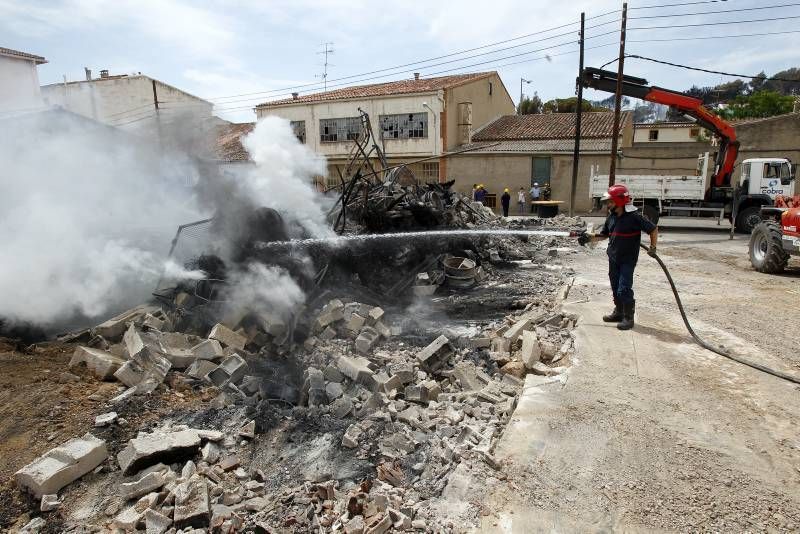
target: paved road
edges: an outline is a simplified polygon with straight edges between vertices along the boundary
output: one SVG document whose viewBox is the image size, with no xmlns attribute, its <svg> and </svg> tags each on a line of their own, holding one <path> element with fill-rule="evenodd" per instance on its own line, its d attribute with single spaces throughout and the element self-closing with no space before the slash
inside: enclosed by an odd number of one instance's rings
<svg viewBox="0 0 800 534">
<path fill-rule="evenodd" d="M 668 287 L 655 262 L 643 255 L 636 278 L 638 313 L 635 331 L 623 333 L 600 321 L 610 304 L 604 250 L 577 253 L 570 261 L 578 274 L 564 309 L 581 317 L 576 332 L 576 356 L 565 383 L 540 384 L 531 376 L 513 419 L 496 450 L 508 479 L 495 490 L 480 532 L 665 531 L 795 531 L 800 529 L 800 388 L 730 361 L 694 345 L 683 328 Z M 796 344 L 795 317 L 800 291 L 800 276 L 796 271 L 780 277 L 762 275 L 749 269 L 745 237 L 730 241 L 724 231 L 668 226 L 664 229 L 660 249 L 681 290 L 694 325 L 701 335 L 738 353 L 800 376 L 800 359 Z"/>
</svg>

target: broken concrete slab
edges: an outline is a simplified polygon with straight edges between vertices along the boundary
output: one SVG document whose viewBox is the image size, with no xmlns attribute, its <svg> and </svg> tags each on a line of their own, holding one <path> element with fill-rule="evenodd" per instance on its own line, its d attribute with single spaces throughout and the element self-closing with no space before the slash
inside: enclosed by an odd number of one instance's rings
<svg viewBox="0 0 800 534">
<path fill-rule="evenodd" d="M 189 527 L 204 528 L 208 526 L 211 516 L 211 512 L 207 482 L 199 475 L 193 475 L 189 480 L 177 486 L 173 492 L 175 496 L 174 521 L 176 529 L 182 529 Z"/>
<path fill-rule="evenodd" d="M 101 414 L 96 417 L 94 423 L 94 427 L 102 427 L 107 426 L 111 424 L 119 418 L 117 412 L 109 412 L 107 413 Z"/>
<path fill-rule="evenodd" d="M 220 323 L 217 323 L 212 329 L 207 338 L 219 341 L 223 345 L 239 350 L 243 350 L 247 342 L 247 338 L 237 333 Z"/>
<path fill-rule="evenodd" d="M 126 385 L 131 388 L 136 386 L 144 380 L 145 376 L 145 370 L 140 366 L 138 362 L 130 360 L 123 364 L 119 369 L 116 370 L 113 376 Z"/>
<path fill-rule="evenodd" d="M 342 445 L 347 448 L 354 448 L 358 447 L 360 436 L 361 438 L 361 431 L 357 424 L 351 424 L 346 430 L 343 436 L 342 441 Z"/>
<path fill-rule="evenodd" d="M 353 332 L 359 332 L 366 323 L 366 318 L 354 312 L 347 323 L 347 329 Z"/>
<path fill-rule="evenodd" d="M 75 438 L 49 451 L 15 473 L 16 484 L 39 498 L 46 494 L 56 494 L 60 489 L 94 469 L 108 457 L 106 442 L 88 433 L 80 438 Z"/>
<path fill-rule="evenodd" d="M 369 367 L 370 361 L 364 358 L 360 357 L 339 356 L 336 365 L 343 375 L 354 381 L 366 386 L 370 385 L 374 373 Z"/>
<path fill-rule="evenodd" d="M 130 474 L 138 471 L 146 467 L 160 462 L 169 463 L 194 455 L 199 449 L 202 439 L 196 430 L 189 429 L 169 432 L 165 431 L 157 431 L 150 433 L 140 432 L 137 437 L 129 441 L 128 445 L 117 454 L 117 461 L 124 474 Z"/>
<path fill-rule="evenodd" d="M 527 369 L 533 369 L 534 363 L 540 361 L 541 357 L 541 347 L 539 343 L 538 337 L 535 331 L 526 330 L 522 334 L 522 346 L 520 354 L 522 361 Z"/>
<path fill-rule="evenodd" d="M 93 333 L 101 336 L 110 341 L 115 342 L 120 339 L 128 327 L 128 323 L 140 320 L 148 313 L 152 314 L 160 310 L 158 306 L 143 305 L 126 311 L 114 317 L 109 319 L 92 329 Z"/>
<path fill-rule="evenodd" d="M 201 359 L 197 359 L 187 368 L 186 373 L 189 376 L 196 379 L 200 379 L 204 378 L 207 374 L 216 369 L 217 365 L 212 362 L 208 360 Z"/>
<path fill-rule="evenodd" d="M 364 326 L 361 330 L 357 338 L 356 337 L 355 347 L 357 351 L 363 354 L 367 354 L 378 341 L 381 336 L 375 328 L 368 326 Z"/>
<path fill-rule="evenodd" d="M 244 438 L 251 439 L 255 439 L 255 421 L 251 420 L 242 426 L 239 430 L 239 436 Z"/>
<path fill-rule="evenodd" d="M 40 512 L 47 512 L 55 510 L 59 508 L 62 503 L 62 501 L 58 499 L 58 494 L 46 494 L 42 496 L 40 504 Z"/>
<path fill-rule="evenodd" d="M 166 515 L 152 509 L 147 509 L 144 513 L 144 517 L 146 529 L 146 534 L 163 534 L 169 529 L 172 524 L 172 519 Z"/>
<path fill-rule="evenodd" d="M 82 346 L 76 348 L 68 365 L 69 368 L 84 363 L 91 373 L 101 380 L 109 380 L 113 377 L 115 372 L 125 363 L 124 359 L 102 350 Z"/>
<path fill-rule="evenodd" d="M 430 344 L 419 352 L 416 357 L 420 365 L 428 371 L 436 371 L 445 365 L 450 356 L 454 353 L 455 349 L 446 336 L 441 335 Z"/>
<path fill-rule="evenodd" d="M 135 499 L 158 490 L 168 482 L 164 471 L 153 471 L 133 482 L 119 484 L 119 495 L 125 500 Z"/>
<path fill-rule="evenodd" d="M 199 360 L 220 360 L 223 356 L 223 348 L 220 343 L 220 342 L 215 339 L 206 339 L 190 349 L 195 358 Z"/>
</svg>

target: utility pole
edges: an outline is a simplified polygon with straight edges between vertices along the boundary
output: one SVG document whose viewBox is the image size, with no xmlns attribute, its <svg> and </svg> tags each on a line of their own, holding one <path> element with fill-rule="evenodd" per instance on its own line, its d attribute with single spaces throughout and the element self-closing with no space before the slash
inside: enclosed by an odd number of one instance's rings
<svg viewBox="0 0 800 534">
<path fill-rule="evenodd" d="M 622 83 L 624 72 L 625 42 L 626 38 L 627 8 L 627 3 L 623 3 L 621 24 L 619 56 L 618 61 L 618 69 L 615 96 L 615 106 L 611 155 L 609 178 L 609 187 L 615 184 L 615 179 L 618 141 L 620 122 L 622 91 Z"/>
<path fill-rule="evenodd" d="M 518 115 L 522 114 L 521 106 L 523 98 L 523 82 L 529 84 L 533 81 L 529 80 L 528 80 L 521 77 L 520 80 L 520 97 L 518 111 Z"/>
<path fill-rule="evenodd" d="M 573 159 L 572 179 L 570 192 L 569 215 L 571 218 L 574 214 L 574 208 L 577 184 L 579 161 L 580 142 L 581 132 L 582 106 L 583 101 L 582 94 L 583 86 L 581 82 L 582 73 L 584 66 L 584 36 L 585 14 L 583 11 L 581 17 L 580 37 L 579 46 L 579 69 L 577 83 L 576 121 L 575 128 L 575 137 Z"/>
<path fill-rule="evenodd" d="M 324 91 L 327 91 L 327 71 L 329 63 L 328 62 L 328 55 L 333 53 L 334 51 L 331 47 L 333 46 L 334 42 L 326 42 L 321 45 L 324 49 L 317 54 L 324 54 L 324 69 L 322 75 L 317 76 L 323 79 Z"/>
</svg>

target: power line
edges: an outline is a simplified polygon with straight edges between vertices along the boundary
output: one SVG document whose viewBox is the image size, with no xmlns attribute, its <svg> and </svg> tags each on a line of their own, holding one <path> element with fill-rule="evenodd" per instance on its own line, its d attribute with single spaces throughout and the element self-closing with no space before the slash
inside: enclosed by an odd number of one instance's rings
<svg viewBox="0 0 800 534">
<path fill-rule="evenodd" d="M 792 19 L 798 19 L 800 16 L 785 16 L 777 18 L 769 18 L 734 21 L 724 21 L 708 23 L 702 23 L 678 25 L 658 26 L 638 27 L 628 28 L 628 30 L 641 30 L 664 29 L 684 28 L 693 27 L 711 26 L 735 24 L 753 23 L 762 22 L 771 22 Z"/>
<path fill-rule="evenodd" d="M 395 70 L 468 53 L 520 40 L 578 24 L 578 21 L 557 26 L 520 36 L 486 44 L 476 47 L 462 50 L 430 58 L 376 70 L 329 80 L 333 82 L 347 80 L 373 74 Z M 221 96 L 208 99 L 212 101 L 221 100 L 243 96 L 264 95 L 275 93 L 285 93 L 293 89 L 302 89 L 317 86 L 317 91 L 321 83 L 315 82 L 271 90 L 234 95 Z M 540 42 L 576 33 L 573 31 L 569 31 L 528 42 L 483 53 L 485 55 Z M 618 22 L 619 18 L 587 27 L 587 30 Z M 620 10 L 614 10 L 591 18 L 599 18 Z M 428 68 L 433 65 L 419 66 L 419 69 Z M 468 59 L 475 56 L 470 56 L 461 59 Z"/>
<path fill-rule="evenodd" d="M 791 3 L 787 4 L 784 4 L 768 6 L 763 6 L 724 10 L 704 11 L 700 12 L 686 13 L 651 15 L 636 17 L 631 17 L 631 20 L 638 19 L 643 19 L 666 18 L 702 15 L 752 11 L 759 10 L 784 8 L 785 7 L 795 7 L 800 5 L 800 3 Z"/>
<path fill-rule="evenodd" d="M 702 0 L 698 1 L 666 4 L 645 6 L 629 7 L 630 10 L 645 9 L 654 9 L 668 7 L 673 7 L 704 4 L 717 3 L 725 2 L 728 0 Z"/>
<path fill-rule="evenodd" d="M 732 77 L 755 79 L 761 79 L 773 81 L 778 81 L 794 83 L 800 83 L 800 80 L 794 80 L 782 78 L 755 76 L 731 73 L 720 71 L 712 70 L 675 63 L 651 58 L 638 55 L 626 55 L 625 58 L 634 58 L 653 62 L 690 70 L 699 71 L 713 74 L 717 74 Z"/>
<path fill-rule="evenodd" d="M 628 42 L 643 43 L 660 42 L 683 41 L 697 40 L 720 39 L 747 37 L 755 37 L 790 34 L 800 33 L 800 30 L 788 30 L 790 31 L 766 32 L 743 34 L 716 36 L 706 36 L 684 37 L 679 37 L 658 39 L 632 40 L 628 40 Z"/>
</svg>

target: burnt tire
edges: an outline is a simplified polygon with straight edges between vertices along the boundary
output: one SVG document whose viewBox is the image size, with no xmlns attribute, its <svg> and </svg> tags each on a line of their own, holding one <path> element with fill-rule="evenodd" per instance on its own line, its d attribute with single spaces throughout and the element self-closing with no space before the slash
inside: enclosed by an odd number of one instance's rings
<svg viewBox="0 0 800 534">
<path fill-rule="evenodd" d="M 741 233 L 751 233 L 757 225 L 762 222 L 760 211 L 761 210 L 760 206 L 752 206 L 742 210 L 737 215 L 735 223 L 735 230 Z"/>
<path fill-rule="evenodd" d="M 749 255 L 751 263 L 754 269 L 760 272 L 768 274 L 774 274 L 783 272 L 789 260 L 789 254 L 784 250 L 782 242 L 782 232 L 781 227 L 776 221 L 765 221 L 756 226 L 752 232 L 749 243 Z"/>
<path fill-rule="evenodd" d="M 657 225 L 660 217 L 660 215 L 657 207 L 652 205 L 644 205 L 642 208 L 642 215 L 652 223 Z"/>
</svg>

